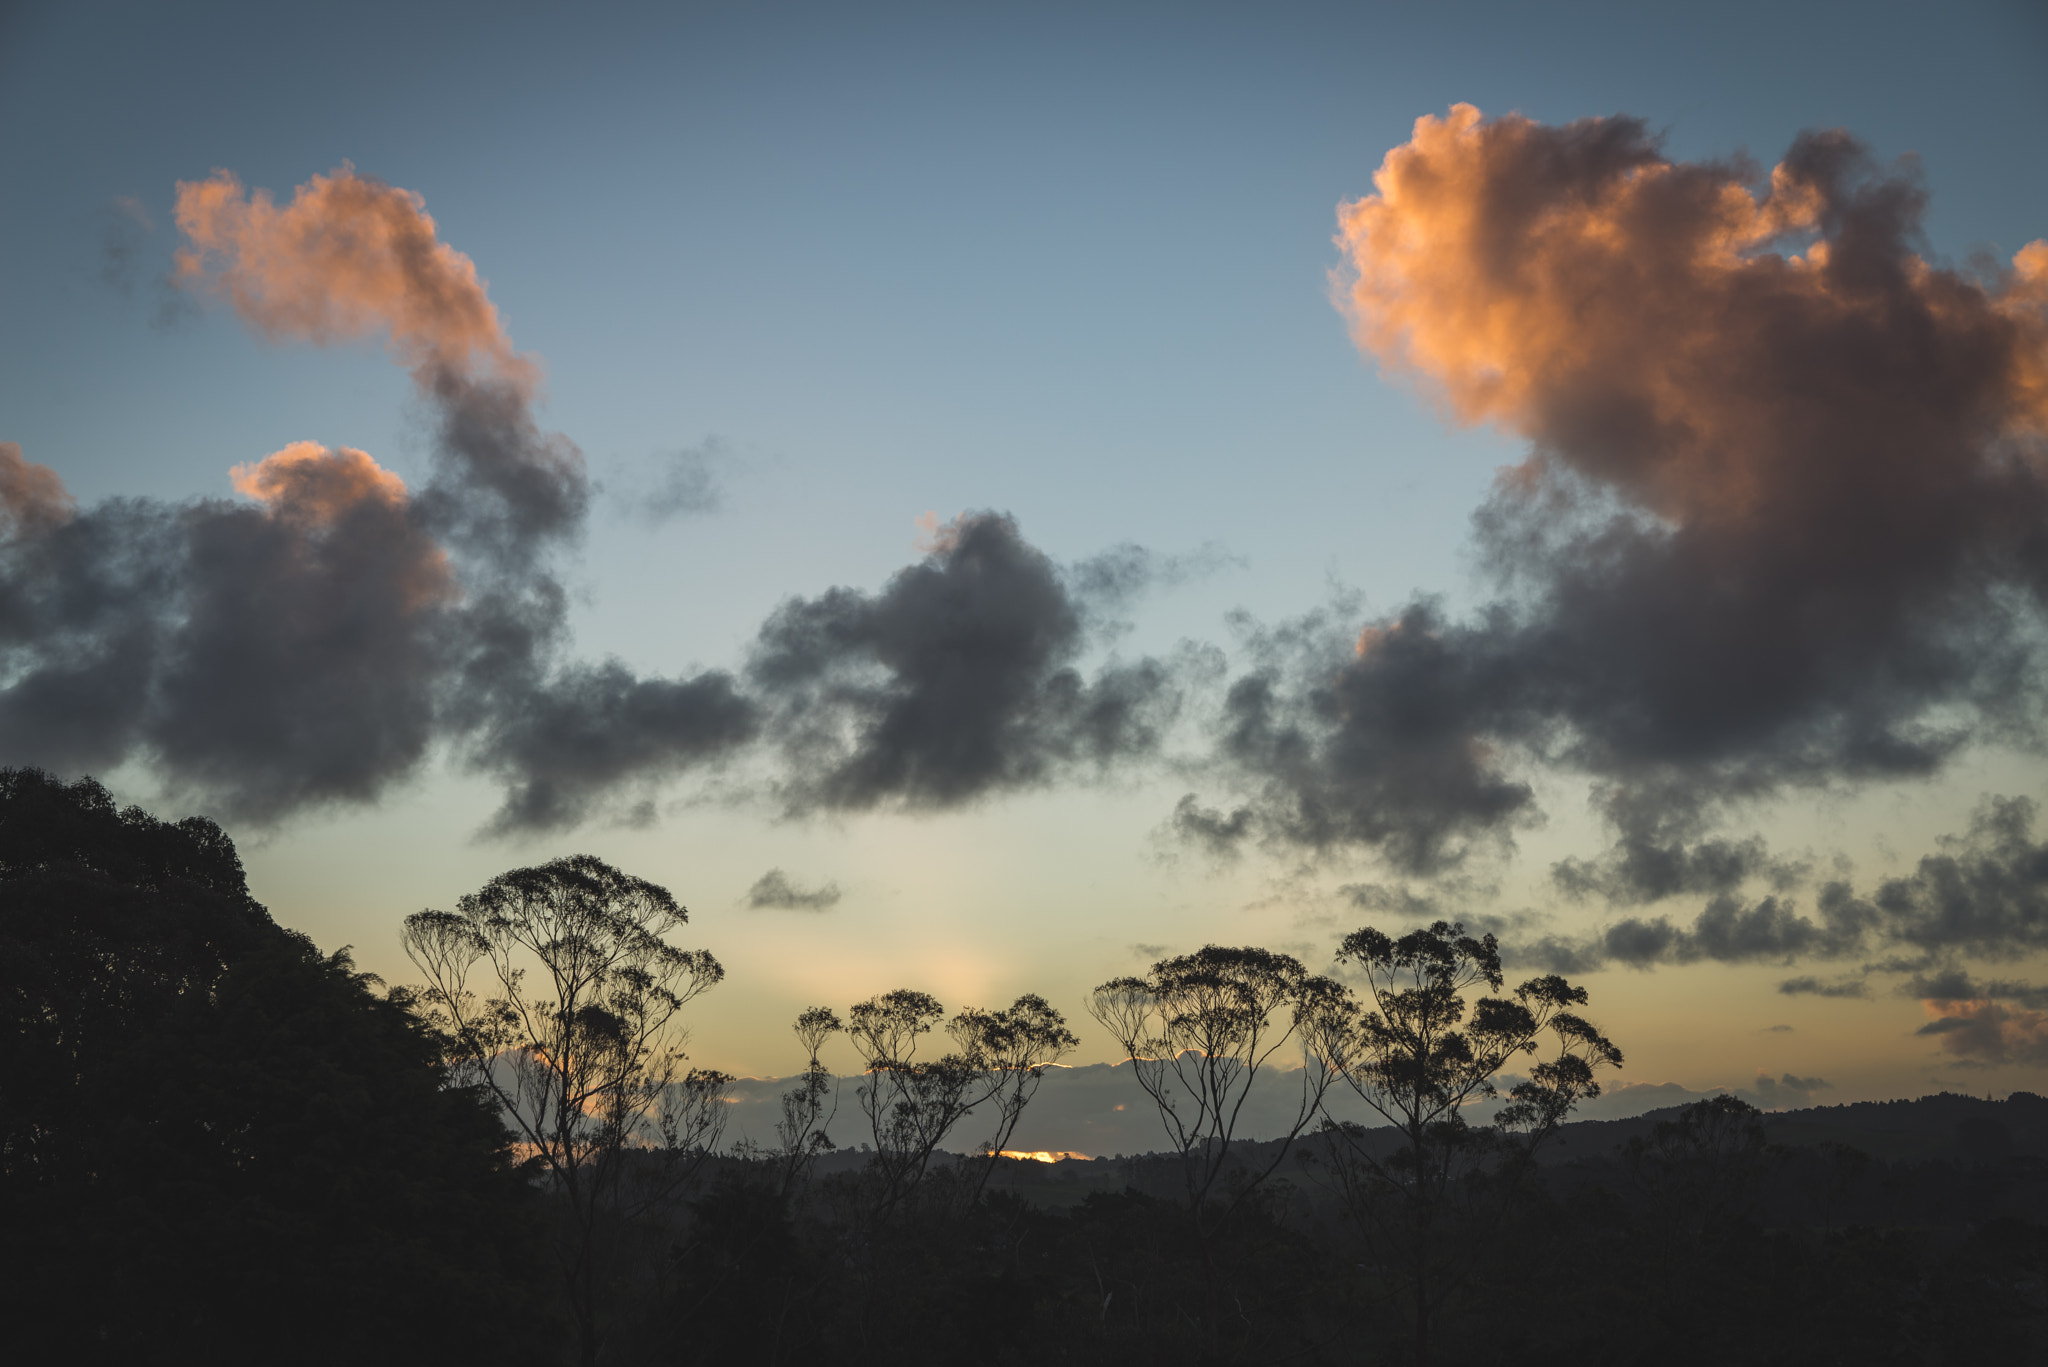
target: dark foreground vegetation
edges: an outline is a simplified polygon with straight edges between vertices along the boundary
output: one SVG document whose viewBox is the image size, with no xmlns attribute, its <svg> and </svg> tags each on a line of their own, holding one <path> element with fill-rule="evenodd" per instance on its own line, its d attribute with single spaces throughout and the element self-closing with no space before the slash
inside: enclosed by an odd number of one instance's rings
<svg viewBox="0 0 2048 1367">
<path fill-rule="evenodd" d="M 9 1037 L 0 1087 L 0 1283 L 6 1309 L 2 1355 L 10 1362 L 369 1362 L 397 1350 L 413 1361 L 520 1361 L 531 1339 L 519 1326 L 544 1290 L 526 1247 L 544 1203 L 513 1167 L 502 1125 L 475 1093 L 445 1087 L 437 1042 L 402 1005 L 383 998 L 341 952 L 324 956 L 251 900 L 232 842 L 203 818 L 165 824 L 134 808 L 120 813 L 97 783 L 61 786 L 34 770 L 0 771 L 0 993 Z"/>
<path fill-rule="evenodd" d="M 712 956 L 668 944 L 684 913 L 663 890 L 584 858 L 508 873 L 457 907 L 409 920 L 405 941 L 426 982 L 391 991 L 274 923 L 249 896 L 232 844 L 212 823 L 119 811 L 98 785 L 0 770 L 0 979 L 13 1043 L 0 1078 L 0 1278 L 10 1362 L 1106 1364 L 1295 1363 L 1971 1363 L 2048 1355 L 2048 1099 L 1941 1097 L 1765 1115 L 1728 1096 L 1626 1122 L 1569 1121 L 1621 1053 L 1578 1013 L 1586 994 L 1555 977 L 1506 986 L 1491 942 L 1441 924 L 1394 939 L 1365 929 L 1342 947 L 1367 987 L 1355 994 L 1268 951 L 1211 947 L 1102 986 L 1089 1010 L 1139 1061 L 1133 1073 L 1174 1147 L 1138 1158 L 1041 1164 L 994 1157 L 1030 1102 L 1040 1066 L 1075 1043 L 1058 1012 L 1039 998 L 955 1014 L 907 989 L 798 1019 L 810 1067 L 793 1081 L 773 1143 L 720 1144 L 720 1075 L 685 1068 L 675 1033 L 681 1008 L 723 975 Z M 1234 1132 L 1235 1109 L 1280 1049 L 1309 1053 L 1294 1132 L 1255 1143 Z M 843 1030 L 868 1079 L 842 1102 L 818 1051 Z M 1323 1099 L 1343 1087 L 1387 1118 L 1375 1129 L 1331 1123 Z M 823 1135 L 851 1116 L 867 1142 L 836 1150 Z M 1526 1081 L 1497 1096 L 1492 1083 L 1510 1061 Z"/>
</svg>

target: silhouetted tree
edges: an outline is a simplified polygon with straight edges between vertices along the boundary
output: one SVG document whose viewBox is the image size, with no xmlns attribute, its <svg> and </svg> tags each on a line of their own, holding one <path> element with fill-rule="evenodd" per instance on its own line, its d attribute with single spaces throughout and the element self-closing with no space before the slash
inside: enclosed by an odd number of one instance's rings
<svg viewBox="0 0 2048 1367">
<path fill-rule="evenodd" d="M 1128 1057 L 1136 1080 L 1156 1107 L 1180 1167 L 1185 1199 L 1210 1288 L 1204 1304 L 1213 1336 L 1221 1298 L 1214 1242 L 1217 1234 L 1284 1160 L 1289 1147 L 1317 1115 L 1329 1075 L 1312 1061 L 1302 1071 L 1300 1100 L 1294 1120 L 1259 1165 L 1234 1171 L 1231 1160 L 1242 1110 L 1259 1073 L 1300 1030 L 1342 994 L 1340 985 L 1310 973 L 1294 958 L 1258 948 L 1213 946 L 1156 962 L 1145 976 L 1117 978 L 1096 988 L 1089 1009 Z"/>
<path fill-rule="evenodd" d="M 284 1344 L 295 1361 L 353 1363 L 388 1355 L 396 1342 L 423 1359 L 480 1354 L 511 1362 L 547 1344 L 545 1311 L 509 1330 L 531 1293 L 532 1204 L 489 1103 L 446 1078 L 433 1036 L 340 953 L 322 957 L 304 937 L 280 928 L 249 895 L 232 842 L 209 820 L 160 821 L 134 807 L 119 812 L 105 789 L 88 778 L 67 786 L 35 770 L 0 770 L 0 991 L 11 1049 L 0 1082 L 0 1275 L 9 1349 L 24 1360 L 274 1362 Z M 447 1304 L 474 1305 L 476 1322 L 451 1323 Z"/>
<path fill-rule="evenodd" d="M 1674 1119 L 1658 1122 L 1649 1135 L 1633 1137 L 1623 1149 L 1624 1163 L 1635 1186 L 1650 1199 L 1659 1226 L 1696 1241 L 1711 1223 L 1736 1221 L 1755 1216 L 1765 1179 L 1783 1157 L 1768 1141 L 1758 1107 L 1725 1092 L 1684 1107 Z"/>
<path fill-rule="evenodd" d="M 1344 938 L 1337 960 L 1361 969 L 1369 1001 L 1327 997 L 1307 1019 L 1313 1049 L 1331 1073 L 1399 1132 L 1399 1147 L 1384 1155 L 1359 1125 L 1329 1124 L 1329 1151 L 1354 1217 L 1400 1246 L 1412 1294 L 1416 1360 L 1428 1362 L 1431 1320 L 1443 1300 L 1457 1289 L 1460 1266 L 1473 1244 L 1445 1247 L 1438 1230 L 1467 1180 L 1505 1160 L 1510 1185 L 1579 1100 L 1600 1095 L 1594 1069 L 1622 1063 L 1620 1050 L 1569 1008 L 1585 1004 L 1588 994 L 1555 974 L 1531 978 L 1507 996 L 1484 995 L 1468 1007 L 1466 993 L 1478 987 L 1499 993 L 1504 980 L 1495 937 L 1468 937 L 1461 926 L 1440 921 L 1396 939 L 1368 926 Z M 1494 1079 L 1510 1064 L 1533 1052 L 1547 1035 L 1557 1050 L 1515 1085 L 1492 1130 L 1474 1129 L 1464 1117 L 1466 1106 L 1498 1097 Z"/>
<path fill-rule="evenodd" d="M 527 1152 L 544 1170 L 568 1217 L 554 1246 L 584 1364 L 598 1362 L 606 1337 L 601 1246 L 625 1227 L 673 1202 L 715 1143 L 723 1122 L 720 1100 L 728 1075 L 684 1067 L 682 1008 L 721 979 L 724 971 L 708 951 L 679 949 L 663 938 L 688 919 L 669 891 L 584 855 L 501 874 L 450 912 L 425 910 L 406 919 L 405 952 L 429 979 L 418 998 L 445 1035 L 450 1068 L 491 1092 Z M 480 963 L 493 995 L 480 999 L 468 985 Z M 536 966 L 544 986 L 537 992 L 527 981 Z"/>
<path fill-rule="evenodd" d="M 989 1101 L 996 1105 L 996 1134 L 980 1148 L 992 1163 L 1037 1089 L 1045 1064 L 1056 1062 L 1079 1044 L 1059 1013 L 1037 995 L 1026 994 L 1004 1010 L 963 1009 L 946 1026 L 955 1049 L 936 1059 L 917 1059 L 918 1040 L 944 1017 L 944 1007 L 929 994 L 900 988 L 853 1006 L 846 1030 L 867 1072 L 857 1096 L 873 1137 L 878 1188 L 875 1213 L 885 1215 L 918 1190 L 941 1143 L 969 1112 Z M 989 1170 L 986 1162 L 963 1193 L 971 1200 L 981 1191 Z"/>
<path fill-rule="evenodd" d="M 926 1061 L 917 1060 L 918 1041 L 944 1016 L 944 1007 L 928 993 L 901 988 L 854 1005 L 849 1014 L 848 1033 L 867 1074 L 856 1095 L 872 1136 L 874 1156 L 871 1164 L 878 1178 L 876 1212 L 884 1214 L 918 1187 L 938 1145 L 973 1105 L 970 1094 L 977 1072 L 957 1053 Z"/>
<path fill-rule="evenodd" d="M 810 1007 L 800 1013 L 793 1027 L 807 1054 L 807 1064 L 797 1086 L 781 1095 L 782 1119 L 776 1123 L 780 1169 L 779 1191 L 785 1195 L 805 1176 L 818 1154 L 834 1147 L 827 1131 L 837 1112 L 837 1083 L 831 1072 L 822 1062 L 821 1051 L 826 1038 L 845 1029 L 837 1014 L 828 1007 Z"/>
<path fill-rule="evenodd" d="M 1008 1146 L 1027 1106 L 1036 1094 L 1048 1064 L 1056 1063 L 1078 1046 L 1079 1040 L 1065 1025 L 1064 1017 L 1037 994 L 1024 994 L 1007 1009 L 993 1011 L 970 1008 L 962 1011 L 950 1028 L 963 1051 L 981 1070 L 995 1114 L 995 1133 L 981 1144 L 983 1159 L 972 1192 L 978 1197 Z"/>
<path fill-rule="evenodd" d="M 818 1156 L 835 1148 L 827 1132 L 837 1110 L 837 1082 L 820 1057 L 824 1041 L 845 1027 L 831 1008 L 813 1007 L 800 1012 L 793 1027 L 808 1061 L 795 1086 L 782 1094 L 773 1147 L 746 1138 L 733 1145 L 734 1158 L 708 1192 L 690 1202 L 687 1235 L 672 1251 L 677 1280 L 664 1321 L 684 1349 L 683 1360 L 716 1362 L 755 1360 L 768 1364 L 806 1357 L 818 1314 L 818 1292 L 830 1276 L 799 1235 L 795 1212 L 808 1192 L 808 1176 Z"/>
</svg>

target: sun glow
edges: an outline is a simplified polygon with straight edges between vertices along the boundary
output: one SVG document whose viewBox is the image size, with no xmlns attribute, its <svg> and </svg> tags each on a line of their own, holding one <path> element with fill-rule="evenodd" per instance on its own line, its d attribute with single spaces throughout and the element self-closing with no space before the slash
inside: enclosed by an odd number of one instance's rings
<svg viewBox="0 0 2048 1367">
<path fill-rule="evenodd" d="M 1089 1155 L 1073 1151 L 1034 1151 L 1000 1150 L 998 1156 L 1021 1161 L 1034 1161 L 1044 1163 L 1054 1163 L 1064 1160 L 1089 1160 Z"/>
</svg>

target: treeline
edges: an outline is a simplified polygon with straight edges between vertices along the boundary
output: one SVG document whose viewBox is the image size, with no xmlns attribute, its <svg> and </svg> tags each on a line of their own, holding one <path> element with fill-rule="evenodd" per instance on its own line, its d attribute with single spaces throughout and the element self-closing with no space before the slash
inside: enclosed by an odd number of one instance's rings
<svg viewBox="0 0 2048 1367">
<path fill-rule="evenodd" d="M 403 1004 L 386 999 L 342 951 L 325 956 L 251 899 L 232 841 L 203 818 L 166 824 L 133 807 L 122 812 L 94 781 L 63 785 L 34 770 L 0 770 L 0 984 L 9 1044 L 0 1074 L 0 1276 L 6 1355 L 13 1362 L 184 1362 L 553 1361 L 519 1326 L 552 1296 L 534 1242 L 545 1204 L 513 1162 L 494 1107 L 471 1090 L 447 1087 L 439 1044 Z"/>
<path fill-rule="evenodd" d="M 1087 1009 L 1117 1042 L 1172 1145 L 1078 1191 L 1000 1155 L 1049 1064 L 1079 1042 L 1045 999 L 953 1011 L 914 989 L 803 1012 L 794 1028 L 804 1058 L 771 1141 L 721 1143 L 723 1075 L 689 1067 L 680 1047 L 685 1008 L 724 976 L 713 955 L 670 943 L 687 916 L 666 890 L 582 856 L 505 874 L 455 907 L 409 917 L 402 933 L 421 982 L 389 989 L 270 921 L 218 827 L 118 810 L 102 787 L 0 770 L 0 977 L 19 1045 L 0 1081 L 0 1201 L 11 1343 L 30 1361 L 764 1363 L 1943 1362 L 2048 1348 L 2048 1242 L 2040 1161 L 1976 1135 L 1973 1162 L 1884 1162 L 1842 1142 L 1784 1149 L 1752 1108 L 1727 1096 L 1693 1106 L 1612 1144 L 1558 1146 L 1559 1130 L 1622 1054 L 1580 1011 L 1587 994 L 1555 975 L 1507 986 L 1494 942 L 1442 923 L 1395 938 L 1364 928 L 1339 946 L 1357 990 L 1263 949 L 1210 947 L 1098 987 Z M 1298 1056 L 1293 1127 L 1254 1142 L 1237 1128 L 1247 1094 Z M 864 1082 L 842 1098 L 822 1053 L 838 1037 L 860 1056 Z M 826 1129 L 850 1117 L 865 1137 L 858 1155 L 834 1151 Z M 1370 1129 L 1329 1116 L 1344 1094 L 1387 1121 Z"/>
</svg>

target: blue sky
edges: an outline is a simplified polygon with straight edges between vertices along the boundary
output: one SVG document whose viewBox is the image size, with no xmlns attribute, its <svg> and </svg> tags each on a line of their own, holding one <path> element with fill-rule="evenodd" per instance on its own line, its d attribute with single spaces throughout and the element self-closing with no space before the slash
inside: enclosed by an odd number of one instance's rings
<svg viewBox="0 0 2048 1367">
<path fill-rule="evenodd" d="M 0 20 L 0 344 L 0 436 L 59 473 L 78 499 L 227 497 L 226 469 L 302 439 L 363 448 L 416 483 L 430 452 L 410 383 L 375 346 L 274 346 L 168 285 L 174 187 L 222 167 L 279 195 L 342 164 L 422 195 L 443 239 L 474 259 L 515 343 L 546 361 L 545 424 L 573 438 L 605 490 L 565 571 L 577 651 L 657 672 L 736 666 L 776 603 L 843 584 L 873 590 L 916 556 L 917 516 L 1000 510 L 1061 563 L 1133 542 L 1165 555 L 1215 550 L 1207 572 L 1142 597 L 1115 649 L 1128 657 L 1188 639 L 1232 646 L 1231 610 L 1274 623 L 1351 593 L 1359 621 L 1426 591 L 1474 602 L 1468 519 L 1524 443 L 1492 430 L 1460 430 L 1357 352 L 1330 297 L 1337 204 L 1367 194 L 1383 156 L 1458 100 L 1551 123 L 1620 112 L 1645 118 L 1677 161 L 1747 153 L 1768 167 L 1802 128 L 1846 126 L 1883 158 L 1918 155 L 1931 198 L 1925 251 L 1954 264 L 2048 235 L 2048 18 L 2033 4 L 1014 6 L 14 5 Z M 1136 966 L 1131 946 L 1230 940 L 1325 952 L 1349 913 L 1335 889 L 1376 874 L 1370 853 L 1313 867 L 1271 854 L 1212 868 L 1161 835 L 1182 780 L 1166 773 L 991 799 L 959 814 L 793 820 L 674 784 L 656 824 L 477 842 L 496 799 L 480 780 L 435 762 L 372 807 L 341 807 L 237 835 L 272 911 L 397 980 L 396 920 L 514 865 L 585 847 L 672 886 L 732 976 L 699 1010 L 698 1048 L 711 1065 L 768 1073 L 797 1066 L 780 1028 L 798 1007 L 912 984 L 955 1004 L 1042 990 L 1076 1018 L 1087 985 Z M 1781 999 L 1775 969 L 1709 965 L 1596 974 L 1595 1005 L 1641 1081 L 1739 1085 L 1760 1069 L 1835 1077 L 1838 1097 L 1909 1093 L 1938 1072 L 1912 1002 Z M 1980 747 L 1927 783 L 1849 789 L 1747 814 L 1744 827 L 1874 873 L 1906 869 L 1986 791 L 2044 797 L 2039 756 Z M 1550 820 L 1488 877 L 1477 907 L 1595 925 L 1602 909 L 1557 905 L 1542 876 L 1552 860 L 1601 848 L 1581 778 L 1542 777 Z M 705 452 L 718 506 L 653 523 L 635 509 L 677 452 Z M 770 866 L 847 892 L 825 915 L 750 911 L 744 892 Z M 153 801 L 156 779 L 141 761 L 111 777 L 124 796 Z"/>
</svg>

